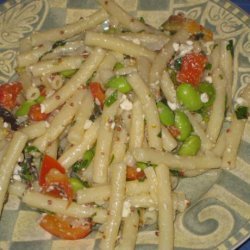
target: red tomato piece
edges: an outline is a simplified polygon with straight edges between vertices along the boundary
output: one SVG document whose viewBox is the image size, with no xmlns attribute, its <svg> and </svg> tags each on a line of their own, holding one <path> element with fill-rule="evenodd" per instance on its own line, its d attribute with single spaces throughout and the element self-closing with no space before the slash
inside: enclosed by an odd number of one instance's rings
<svg viewBox="0 0 250 250">
<path fill-rule="evenodd" d="M 52 214 L 48 214 L 44 216 L 40 222 L 40 226 L 45 230 L 53 235 L 62 239 L 70 240 L 74 240 L 81 239 L 87 236 L 92 230 L 92 224 L 90 220 L 86 219 L 80 219 L 69 217 L 64 217 L 57 215 Z"/>
<path fill-rule="evenodd" d="M 48 173 L 45 178 L 45 184 L 43 187 L 44 192 L 52 196 L 57 197 L 66 197 L 68 200 L 70 205 L 71 201 L 72 202 L 74 194 L 73 195 L 73 190 L 68 177 L 67 175 L 62 173 L 56 169 L 54 168 L 52 168 Z"/>
<path fill-rule="evenodd" d="M 192 54 L 187 54 L 182 58 L 182 62 L 180 71 L 177 74 L 177 80 L 181 82 L 189 83 L 195 86 L 199 84 L 201 80 L 201 78 L 204 72 L 207 61 L 207 56 L 203 54 L 199 53 L 190 53 Z"/>
<path fill-rule="evenodd" d="M 101 86 L 101 84 L 96 82 L 91 82 L 89 85 L 90 90 L 92 95 L 94 99 L 97 99 L 100 103 L 101 107 L 102 105 L 102 108 L 105 100 L 105 93 Z"/>
<path fill-rule="evenodd" d="M 138 172 L 137 173 L 137 169 L 135 167 L 127 166 L 126 178 L 128 181 L 135 180 L 143 180 L 145 178 L 145 174 L 143 170 L 142 170 Z"/>
<path fill-rule="evenodd" d="M 66 172 L 65 170 L 58 161 L 48 155 L 45 154 L 44 158 L 43 159 L 42 165 L 39 178 L 39 185 L 42 186 L 46 184 L 46 177 L 48 173 L 49 173 L 51 169 L 57 169 L 60 173 L 65 174 Z"/>
<path fill-rule="evenodd" d="M 21 91 L 23 88 L 21 83 L 19 82 L 11 82 L 13 83 L 8 83 L 0 85 L 0 105 L 7 109 L 13 109 L 16 105 L 16 100 L 18 95 Z"/>
<path fill-rule="evenodd" d="M 32 106 L 29 111 L 29 118 L 34 121 L 42 121 L 47 119 L 49 115 L 50 114 L 43 113 L 41 112 L 41 108 L 40 104 L 36 104 Z"/>
</svg>

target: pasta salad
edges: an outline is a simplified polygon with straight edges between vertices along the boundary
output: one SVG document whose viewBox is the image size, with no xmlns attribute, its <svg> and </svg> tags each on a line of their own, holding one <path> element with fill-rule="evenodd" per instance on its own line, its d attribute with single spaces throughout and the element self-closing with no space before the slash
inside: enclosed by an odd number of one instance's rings
<svg viewBox="0 0 250 250">
<path fill-rule="evenodd" d="M 100 249 L 134 249 L 136 245 L 137 233 L 143 225 L 156 223 L 159 229 L 158 236 L 159 249 L 174 249 L 174 221 L 176 214 L 184 212 L 189 204 L 184 193 L 175 191 L 179 179 L 199 175 L 212 169 L 225 168 L 229 169 L 234 168 L 238 149 L 247 119 L 250 100 L 250 85 L 240 88 L 235 94 L 233 88 L 233 73 L 234 45 L 232 40 L 214 40 L 212 32 L 195 21 L 186 17 L 182 14 L 171 15 L 158 29 L 147 24 L 143 18 L 133 17 L 112 0 L 98 0 L 102 8 L 91 15 L 71 24 L 50 30 L 36 32 L 21 40 L 17 62 L 17 81 L 0 84 L 0 211 L 2 210 L 8 193 L 16 195 L 25 203 L 41 213 L 41 218 L 38 223 L 42 228 L 58 238 L 72 240 L 84 238 L 96 229 L 101 240 Z M 222 127 L 225 121 L 229 122 L 228 128 Z"/>
</svg>

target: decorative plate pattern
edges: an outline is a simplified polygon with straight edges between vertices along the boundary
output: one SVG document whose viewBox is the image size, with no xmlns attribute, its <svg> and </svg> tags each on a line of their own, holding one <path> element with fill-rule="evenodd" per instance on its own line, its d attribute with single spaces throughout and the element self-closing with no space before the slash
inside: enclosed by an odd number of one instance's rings
<svg viewBox="0 0 250 250">
<path fill-rule="evenodd" d="M 183 189 L 193 204 L 185 213 L 178 215 L 175 223 L 176 231 L 175 249 L 179 250 L 190 249 L 234 249 L 250 235 L 250 125 L 248 121 L 240 148 L 236 168 L 230 171 L 224 170 L 214 170 L 197 177 L 183 179 L 178 186 L 179 191 Z M 136 15 L 144 17 L 146 21 L 157 27 L 172 13 L 184 12 L 187 16 L 196 19 L 202 24 L 214 31 L 216 38 L 229 38 L 234 40 L 236 44 L 235 54 L 236 60 L 234 66 L 234 90 L 245 84 L 250 84 L 250 17 L 228 1 L 223 0 L 117 0 L 125 9 Z M 91 14 L 98 6 L 94 0 L 11 0 L 0 6 L 0 82 L 5 82 L 14 77 L 15 59 L 18 46 L 18 40 L 28 35 L 35 30 L 39 30 L 51 28 L 75 21 L 81 17 Z M 41 229 L 37 223 L 40 214 L 22 204 L 17 198 L 10 196 L 8 202 L 5 206 L 0 224 L 0 250 L 16 250 L 23 249 L 40 250 L 51 249 L 55 250 L 78 249 L 98 249 L 99 240 L 97 235 L 93 234 L 82 240 L 73 241 L 65 241 L 56 239 Z M 137 249 L 157 249 L 157 238 L 154 227 L 146 227 L 138 236 Z"/>
</svg>

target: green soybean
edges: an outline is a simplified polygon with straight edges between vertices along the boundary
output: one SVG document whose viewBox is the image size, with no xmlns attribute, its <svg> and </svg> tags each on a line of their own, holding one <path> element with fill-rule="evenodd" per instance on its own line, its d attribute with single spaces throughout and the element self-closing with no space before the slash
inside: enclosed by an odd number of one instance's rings
<svg viewBox="0 0 250 250">
<path fill-rule="evenodd" d="M 176 92 L 177 94 L 177 98 L 180 103 L 181 104 L 190 111 L 196 111 L 202 108 L 203 104 L 201 101 L 200 97 L 200 93 L 191 85 L 186 83 L 184 83 L 179 86 L 178 87 Z"/>
<path fill-rule="evenodd" d="M 66 70 L 62 71 L 59 73 L 60 75 L 65 77 L 66 78 L 70 78 L 71 77 L 76 73 L 77 69 L 68 69 L 70 70 Z"/>
<path fill-rule="evenodd" d="M 109 80 L 105 86 L 108 88 L 112 88 L 116 89 L 122 93 L 126 94 L 127 93 L 132 90 L 132 88 L 125 77 L 123 76 L 115 76 L 113 77 Z"/>
<path fill-rule="evenodd" d="M 184 156 L 195 156 L 198 152 L 200 149 L 201 145 L 201 141 L 199 136 L 195 135 L 191 135 L 186 139 L 180 148 L 178 152 L 179 155 Z"/>
<path fill-rule="evenodd" d="M 188 118 L 184 112 L 180 111 L 176 111 L 175 116 L 175 127 L 178 129 L 180 133 L 177 137 L 178 140 L 183 141 L 191 134 L 192 130 L 192 126 Z"/>
<path fill-rule="evenodd" d="M 212 105 L 215 99 L 215 93 L 216 93 L 214 88 L 212 84 L 211 83 L 203 82 L 205 83 L 201 83 L 198 87 L 199 92 L 201 93 L 205 93 L 207 94 L 209 99 L 208 98 L 208 102 L 204 103 L 203 104 L 204 107 L 208 107 Z"/>
<path fill-rule="evenodd" d="M 174 125 L 174 112 L 166 105 L 162 102 L 158 102 L 157 105 L 157 107 L 159 112 L 159 116 L 160 120 L 163 125 L 168 126 Z"/>
<path fill-rule="evenodd" d="M 69 179 L 71 186 L 74 192 L 78 192 L 77 191 L 84 188 L 85 187 L 81 180 L 77 178 L 73 178 L 73 177 Z"/>
</svg>

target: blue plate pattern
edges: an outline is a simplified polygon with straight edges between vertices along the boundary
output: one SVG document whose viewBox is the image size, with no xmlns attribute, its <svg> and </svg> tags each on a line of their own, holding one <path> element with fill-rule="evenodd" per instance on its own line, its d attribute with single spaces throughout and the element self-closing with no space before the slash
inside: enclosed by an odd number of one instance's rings
<svg viewBox="0 0 250 250">
<path fill-rule="evenodd" d="M 184 213 L 177 216 L 175 224 L 176 233 L 175 250 L 202 249 L 216 249 L 221 250 L 234 249 L 246 239 L 250 234 L 250 125 L 248 121 L 240 148 L 236 168 L 230 171 L 226 170 L 214 170 L 197 177 L 183 179 L 178 186 L 178 190 L 184 190 L 193 205 Z M 234 81 L 234 90 L 245 84 L 250 84 L 250 17 L 228 1 L 222 0 L 118 0 L 123 7 L 135 15 L 142 16 L 152 25 L 159 26 L 172 13 L 184 12 L 186 16 L 197 20 L 214 31 L 216 38 L 234 39 L 235 48 Z M 76 21 L 80 17 L 93 13 L 98 6 L 93 0 L 10 0 L 0 6 L 0 82 L 5 82 L 11 79 L 15 79 L 15 57 L 18 52 L 18 40 L 34 31 L 57 27 L 65 23 Z M 10 196 L 8 202 L 5 206 L 0 224 L 0 250 L 36 249 L 40 250 L 51 249 L 55 250 L 74 249 L 98 249 L 99 239 L 98 233 L 93 233 L 85 239 L 72 242 L 56 239 L 44 231 L 38 226 L 39 214 L 21 203 L 17 198 Z M 136 249 L 157 249 L 157 237 L 155 233 L 156 228 L 151 226 L 143 228 L 138 237 Z"/>
</svg>

